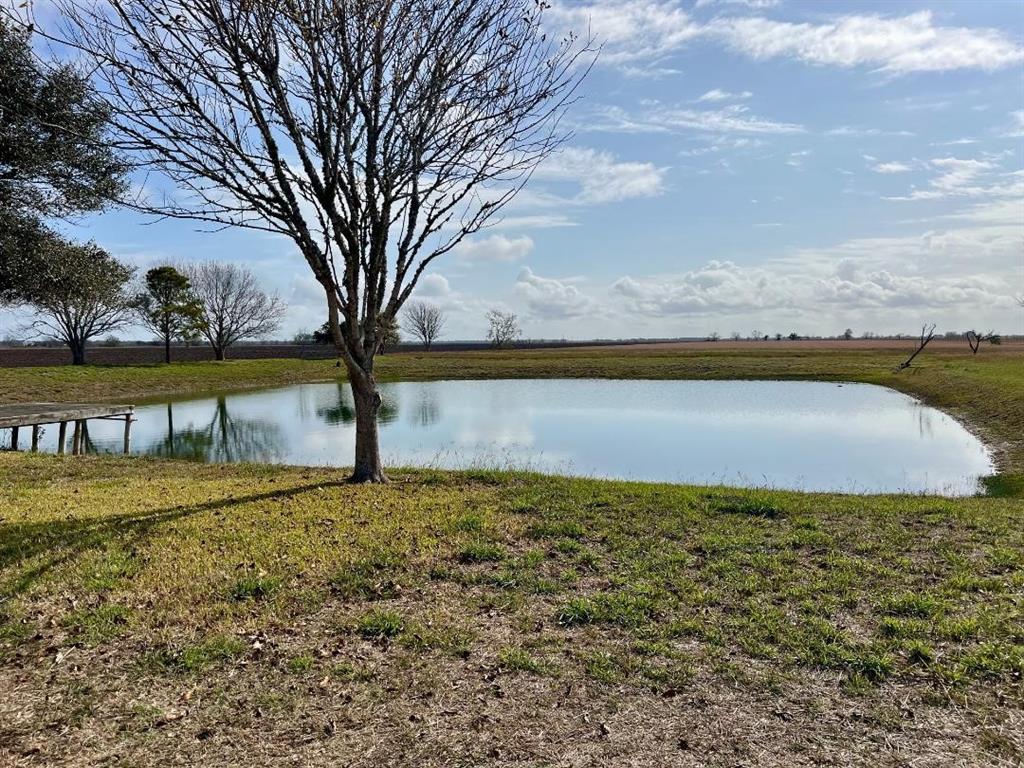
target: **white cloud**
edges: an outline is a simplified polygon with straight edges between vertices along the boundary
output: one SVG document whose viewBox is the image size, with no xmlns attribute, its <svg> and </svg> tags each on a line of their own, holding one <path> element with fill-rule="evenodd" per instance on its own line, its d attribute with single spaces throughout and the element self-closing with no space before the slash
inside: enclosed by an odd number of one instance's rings
<svg viewBox="0 0 1024 768">
<path fill-rule="evenodd" d="M 559 2 L 548 10 L 548 21 L 553 31 L 560 34 L 571 29 L 578 34 L 593 33 L 602 47 L 599 62 L 606 65 L 625 66 L 643 60 L 656 59 L 677 49 L 700 33 L 700 28 L 677 3 L 670 0 L 596 0 L 587 4 Z"/>
<path fill-rule="evenodd" d="M 870 127 L 846 126 L 841 126 L 836 128 L 826 131 L 826 135 L 831 136 L 860 138 L 865 137 L 888 136 L 901 136 L 908 137 L 916 135 L 906 130 L 893 131 Z"/>
<path fill-rule="evenodd" d="M 911 166 L 905 163 L 897 161 L 879 163 L 871 167 L 874 172 L 882 174 L 895 174 L 907 172 L 912 170 Z"/>
<path fill-rule="evenodd" d="M 679 157 L 697 157 L 721 152 L 752 149 L 764 146 L 765 141 L 757 138 L 722 136 L 715 136 L 704 139 L 709 142 L 704 146 L 679 151 Z"/>
<path fill-rule="evenodd" d="M 576 279 L 559 279 L 542 277 L 536 274 L 528 267 L 523 267 L 518 276 L 515 287 L 516 293 L 525 300 L 532 315 L 544 319 L 570 318 L 592 313 L 596 306 L 593 300 L 587 296 L 574 284 Z"/>
<path fill-rule="evenodd" d="M 1024 110 L 1016 110 L 1011 112 L 1009 116 L 1012 122 L 1012 126 L 1010 130 L 1002 135 L 1005 137 L 1012 138 L 1017 138 L 1024 137 Z"/>
<path fill-rule="evenodd" d="M 645 74 L 646 67 L 638 62 L 660 60 L 695 39 L 709 38 L 720 41 L 729 48 L 757 59 L 787 57 L 813 64 L 850 68 L 864 66 L 895 75 L 913 72 L 977 69 L 992 71 L 1024 62 L 1024 51 L 1016 40 L 996 29 L 941 26 L 934 24 L 931 11 L 925 10 L 902 16 L 884 16 L 876 14 L 846 15 L 825 23 L 801 23 L 781 21 L 758 16 L 719 16 L 703 24 L 691 18 L 676 0 L 595 0 L 581 5 L 563 0 L 548 10 L 548 22 L 553 33 L 562 34 L 569 30 L 582 34 L 591 31 L 602 46 L 599 63 L 628 69 L 631 74 Z M 706 0 L 697 4 L 697 8 L 714 4 L 763 9 L 777 5 L 773 0 Z"/>
<path fill-rule="evenodd" d="M 772 134 L 791 134 L 805 132 L 804 126 L 796 124 L 779 122 L 747 114 L 749 110 L 745 105 L 734 104 L 715 110 L 699 110 L 648 102 L 636 115 L 616 106 L 604 107 L 580 126 L 581 130 L 603 131 L 622 133 L 677 133 L 685 131 L 696 131 L 712 133 Z"/>
<path fill-rule="evenodd" d="M 716 5 L 726 5 L 741 6 L 756 10 L 770 9 L 781 5 L 781 0 L 696 0 L 694 7 L 696 9 Z"/>
<path fill-rule="evenodd" d="M 418 281 L 415 291 L 417 298 L 430 298 L 435 299 L 444 298 L 450 296 L 452 292 L 449 282 L 443 275 L 434 273 L 425 275 Z"/>
<path fill-rule="evenodd" d="M 818 24 L 785 22 L 761 18 L 717 18 L 708 23 L 703 32 L 723 40 L 728 47 L 760 60 L 788 56 L 812 64 L 846 67 L 870 66 L 892 74 L 963 69 L 979 69 L 991 71 L 1024 62 L 1024 52 L 1014 40 L 998 31 L 990 29 L 934 26 L 931 11 L 921 11 L 900 17 L 885 17 L 877 15 L 852 15 L 842 17 L 831 23 Z"/>
<path fill-rule="evenodd" d="M 614 202 L 634 198 L 651 197 L 661 194 L 665 188 L 665 175 L 668 168 L 660 168 L 651 163 L 624 161 L 619 161 L 611 153 L 588 148 L 568 147 L 547 159 L 535 172 L 534 178 L 540 180 L 576 182 L 581 188 L 574 202 L 589 204 Z"/>
<path fill-rule="evenodd" d="M 735 93 L 716 88 L 706 92 L 697 99 L 698 102 L 709 102 L 736 101 L 749 99 L 753 96 L 752 92 L 746 91 Z"/>
<path fill-rule="evenodd" d="M 485 238 L 476 238 L 463 240 L 452 251 L 458 261 L 465 263 L 513 263 L 522 259 L 533 250 L 534 244 L 531 238 L 527 236 L 510 238 L 500 234 L 496 234 Z"/>
<path fill-rule="evenodd" d="M 619 66 L 619 70 L 624 76 L 632 78 L 649 79 L 654 80 L 682 74 L 682 70 L 671 67 L 661 66 L 657 63 L 639 65 L 629 64 L 623 64 Z"/>
<path fill-rule="evenodd" d="M 886 198 L 892 200 L 920 200 L 964 196 L 970 197 L 1016 195 L 1024 194 L 1024 182 L 1010 174 L 1009 182 L 982 183 L 982 177 L 997 168 L 996 164 L 988 160 L 962 159 L 954 157 L 945 157 L 931 160 L 929 165 L 938 171 L 938 175 L 931 179 L 926 189 L 914 189 L 905 196 L 894 196 Z"/>
<path fill-rule="evenodd" d="M 791 152 L 785 162 L 788 166 L 796 168 L 803 168 L 804 159 L 812 154 L 810 150 L 802 150 L 800 151 Z"/>
</svg>

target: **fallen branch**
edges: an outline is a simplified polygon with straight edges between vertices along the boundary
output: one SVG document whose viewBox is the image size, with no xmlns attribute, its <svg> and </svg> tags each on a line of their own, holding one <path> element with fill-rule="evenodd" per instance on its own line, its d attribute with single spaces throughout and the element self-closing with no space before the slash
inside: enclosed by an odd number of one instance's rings
<svg viewBox="0 0 1024 768">
<path fill-rule="evenodd" d="M 913 361 L 934 337 L 934 333 L 936 326 L 933 322 L 932 326 L 923 325 L 918 346 L 908 358 L 897 367 L 896 373 L 910 367 Z"/>
</svg>

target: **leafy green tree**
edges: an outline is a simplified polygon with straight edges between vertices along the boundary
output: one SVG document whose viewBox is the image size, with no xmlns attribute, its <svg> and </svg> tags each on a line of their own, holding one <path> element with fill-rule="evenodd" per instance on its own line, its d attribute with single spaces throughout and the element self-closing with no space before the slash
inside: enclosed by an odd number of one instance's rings
<svg viewBox="0 0 1024 768">
<path fill-rule="evenodd" d="M 46 272 L 31 271 L 19 276 L 17 290 L 10 293 L 15 302 L 30 305 L 38 316 L 31 326 L 38 334 L 65 343 L 71 349 L 73 365 L 85 364 L 86 346 L 88 341 L 126 324 L 131 319 L 132 301 L 128 288 L 135 269 L 120 262 L 94 243 L 78 244 L 50 235 L 35 245 L 36 255 L 47 264 Z"/>
<path fill-rule="evenodd" d="M 69 65 L 49 66 L 40 62 L 30 49 L 29 32 L 0 14 L 0 300 L 12 301 L 18 292 L 18 283 L 46 273 L 49 266 L 46 257 L 54 252 L 52 236 L 43 220 L 97 210 L 124 193 L 127 167 L 108 140 L 109 107 L 97 95 L 86 78 Z"/>
<path fill-rule="evenodd" d="M 171 362 L 171 341 L 176 340 L 189 340 L 197 338 L 200 334 L 203 320 L 203 307 L 191 291 L 189 279 L 172 266 L 166 265 L 150 269 L 145 275 L 145 291 L 137 296 L 134 303 L 139 318 L 145 326 L 157 334 L 164 344 L 166 364 Z"/>
</svg>

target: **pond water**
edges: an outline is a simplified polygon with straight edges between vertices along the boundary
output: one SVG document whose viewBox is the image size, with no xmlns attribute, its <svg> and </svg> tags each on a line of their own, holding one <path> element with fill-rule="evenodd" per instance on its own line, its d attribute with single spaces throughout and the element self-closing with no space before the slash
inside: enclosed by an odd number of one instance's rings
<svg viewBox="0 0 1024 768">
<path fill-rule="evenodd" d="M 920 492 L 960 495 L 977 493 L 980 477 L 994 471 L 988 449 L 953 418 L 893 390 L 866 384 L 764 381 L 644 381 L 555 379 L 407 382 L 381 384 L 384 403 L 380 416 L 382 449 L 387 466 L 474 467 L 514 468 L 595 477 L 861 493 Z M 352 465 L 355 417 L 348 385 L 329 382 L 139 406 L 133 433 L 133 452 L 220 462 L 250 461 L 318 465 Z M 122 426 L 119 422 L 89 422 L 87 450 L 120 452 Z M 56 426 L 48 427 L 41 447 L 54 449 Z"/>
</svg>

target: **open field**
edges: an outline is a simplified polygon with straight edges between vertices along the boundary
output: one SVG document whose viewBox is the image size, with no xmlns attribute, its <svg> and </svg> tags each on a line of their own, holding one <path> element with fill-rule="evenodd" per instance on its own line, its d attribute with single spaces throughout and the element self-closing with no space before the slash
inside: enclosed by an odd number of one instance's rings
<svg viewBox="0 0 1024 768">
<path fill-rule="evenodd" d="M 987 348 L 975 358 L 956 349 L 930 348 L 910 372 L 891 373 L 903 350 L 871 348 L 746 348 L 721 345 L 712 350 L 668 347 L 384 356 L 382 378 L 545 376 L 816 378 L 888 383 L 949 409 L 1001 448 L 1000 497 L 847 496 L 595 481 L 488 472 L 395 471 L 388 487 L 351 487 L 336 470 L 191 464 L 161 460 L 0 454 L 0 707 L 0 765 L 36 765 L 781 766 L 1011 766 L 1024 761 L 1024 498 L 1020 496 L 1024 449 L 1024 349 Z M 136 398 L 147 392 L 199 391 L 322 380 L 338 374 L 328 363 L 290 360 L 109 368 L 0 370 L 0 400 Z"/>
</svg>

